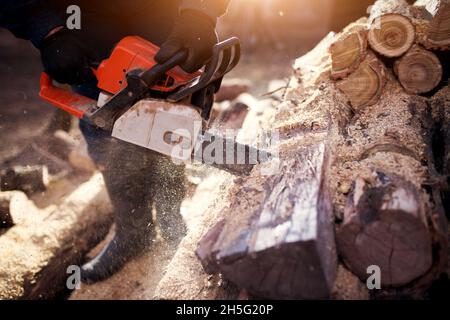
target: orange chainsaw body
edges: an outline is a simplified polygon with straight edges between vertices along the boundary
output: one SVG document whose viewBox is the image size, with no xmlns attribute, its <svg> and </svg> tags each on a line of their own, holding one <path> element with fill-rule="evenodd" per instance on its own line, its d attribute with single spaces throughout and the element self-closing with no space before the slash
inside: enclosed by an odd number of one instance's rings
<svg viewBox="0 0 450 320">
<path fill-rule="evenodd" d="M 98 88 L 108 94 L 115 95 L 127 86 L 126 76 L 129 71 L 139 69 L 146 70 L 150 69 L 157 64 L 153 57 L 159 52 L 159 47 L 148 41 L 138 36 L 129 36 L 124 38 L 117 44 L 109 58 L 105 60 L 99 65 L 98 69 L 93 71 L 98 81 Z M 67 89 L 55 86 L 52 80 L 46 73 L 42 73 L 40 81 L 40 94 L 41 98 L 69 113 L 81 119 L 85 112 L 97 104 L 98 102 L 75 93 Z M 163 78 L 150 89 L 165 93 L 169 93 L 201 75 L 201 70 L 191 74 L 185 72 L 178 66 L 167 72 L 164 78 Z"/>
<path fill-rule="evenodd" d="M 126 75 L 130 70 L 140 69 L 144 70 L 149 69 L 157 64 L 153 57 L 159 52 L 159 47 L 148 41 L 137 36 L 128 36 L 123 39 L 117 44 L 110 57 L 102 62 L 99 67 L 95 72 L 97 78 L 99 82 L 98 85 L 99 89 L 111 94 L 115 94 L 127 86 L 126 79 Z M 157 83 L 152 89 L 156 91 L 165 92 L 170 92 L 202 74 L 198 72 L 191 74 L 184 72 L 180 67 L 176 67 L 169 71 L 166 76 Z"/>
<path fill-rule="evenodd" d="M 140 100 L 149 97 L 174 103 L 184 101 L 189 103 L 201 110 L 203 119 L 208 119 L 210 114 L 214 99 L 214 94 L 220 87 L 223 76 L 236 66 L 240 58 L 240 47 L 238 38 L 231 38 L 215 45 L 213 49 L 212 57 L 208 62 L 203 70 L 192 73 L 187 73 L 178 66 L 187 58 L 187 50 L 182 50 L 178 52 L 166 62 L 159 64 L 154 59 L 160 48 L 149 41 L 137 36 L 126 36 L 114 48 L 110 56 L 99 64 L 97 69 L 93 71 L 98 81 L 97 86 L 101 92 L 98 101 L 80 95 L 73 91 L 67 86 L 60 86 L 55 84 L 49 75 L 42 73 L 40 84 L 40 97 L 63 110 L 77 117 L 106 130 L 112 130 L 115 120 Z"/>
</svg>

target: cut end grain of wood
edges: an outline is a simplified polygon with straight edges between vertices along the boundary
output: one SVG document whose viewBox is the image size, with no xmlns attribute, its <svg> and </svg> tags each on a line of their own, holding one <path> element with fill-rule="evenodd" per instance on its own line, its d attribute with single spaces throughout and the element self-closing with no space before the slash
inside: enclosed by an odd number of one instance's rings
<svg viewBox="0 0 450 320">
<path fill-rule="evenodd" d="M 381 282 L 382 286 L 399 286 L 404 285 L 425 274 L 432 264 L 432 253 L 431 236 L 425 216 L 425 212 L 419 192 L 414 185 L 395 175 L 376 172 L 378 182 L 373 185 L 360 178 L 356 180 L 345 213 L 344 223 L 337 233 L 338 247 L 346 265 L 364 281 L 368 276 L 367 268 L 372 265 L 379 266 L 382 272 Z"/>
<path fill-rule="evenodd" d="M 368 34 L 368 41 L 373 50 L 387 57 L 398 57 L 409 51 L 415 40 L 415 28 L 410 19 L 402 15 L 390 13 L 374 19 Z"/>
<path fill-rule="evenodd" d="M 433 53 L 418 46 L 414 46 L 406 55 L 396 62 L 394 69 L 398 77 L 400 82 L 407 92 L 411 94 L 421 94 L 426 93 L 436 88 L 442 79 L 443 69 L 438 57 Z"/>
<path fill-rule="evenodd" d="M 371 51 L 356 71 L 346 78 L 337 82 L 336 85 L 347 97 L 353 108 L 357 110 L 367 106 L 375 104 L 379 99 L 386 83 L 386 71 L 384 66 Z"/>
<path fill-rule="evenodd" d="M 357 69 L 361 62 L 365 58 L 367 51 L 367 35 L 366 31 L 359 31 L 345 35 L 330 46 L 330 52 L 332 59 L 332 71 L 331 75 L 332 79 L 338 79 L 343 78 L 350 74 Z"/>
</svg>

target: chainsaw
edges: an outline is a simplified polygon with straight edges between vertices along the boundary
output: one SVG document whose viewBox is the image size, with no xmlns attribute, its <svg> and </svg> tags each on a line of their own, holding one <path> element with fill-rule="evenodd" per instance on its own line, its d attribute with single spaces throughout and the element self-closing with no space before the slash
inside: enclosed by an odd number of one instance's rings
<svg viewBox="0 0 450 320">
<path fill-rule="evenodd" d="M 145 39 L 135 36 L 128 36 L 121 40 L 114 48 L 109 58 L 103 61 L 93 71 L 98 81 L 98 87 L 101 92 L 97 101 L 78 94 L 68 88 L 55 83 L 48 74 L 42 73 L 40 83 L 40 97 L 55 106 L 92 125 L 109 132 L 111 136 L 183 162 L 194 160 L 239 175 L 250 173 L 254 165 L 268 160 L 269 154 L 251 146 L 238 143 L 234 140 L 210 133 L 207 129 L 214 101 L 214 95 L 220 88 L 223 77 L 237 65 L 240 59 L 240 44 L 238 38 L 231 38 L 214 46 L 212 58 L 203 69 L 191 74 L 184 72 L 179 66 L 187 57 L 187 51 L 180 51 L 164 64 L 155 63 L 154 57 L 160 48 Z"/>
</svg>

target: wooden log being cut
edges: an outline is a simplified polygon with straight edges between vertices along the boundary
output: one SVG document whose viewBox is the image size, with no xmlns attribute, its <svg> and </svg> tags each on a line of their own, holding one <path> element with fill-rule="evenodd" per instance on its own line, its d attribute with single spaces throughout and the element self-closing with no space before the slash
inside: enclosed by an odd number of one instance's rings
<svg viewBox="0 0 450 320">
<path fill-rule="evenodd" d="M 395 175 L 388 175 L 382 172 L 376 172 L 374 180 L 370 183 L 362 179 L 357 179 L 354 183 L 354 187 L 345 212 L 344 222 L 337 235 L 340 251 L 344 258 L 345 263 L 362 279 L 368 278 L 367 267 L 374 265 L 380 266 L 381 271 L 381 286 L 398 286 L 409 282 L 419 277 L 431 268 L 432 262 L 432 253 L 431 236 L 420 193 L 414 185 Z"/>
<path fill-rule="evenodd" d="M 413 94 L 421 94 L 429 92 L 436 88 L 442 79 L 443 69 L 439 59 L 435 54 L 430 51 L 424 49 L 419 46 L 415 45 L 400 59 L 396 61 L 394 70 L 397 75 L 400 82 L 407 92 Z"/>
<path fill-rule="evenodd" d="M 357 69 L 366 56 L 367 52 L 367 31 L 361 28 L 361 30 L 354 31 L 349 33 L 345 33 L 335 42 L 330 47 L 330 51 L 332 62 L 331 79 L 340 79 L 346 77 Z"/>
<path fill-rule="evenodd" d="M 379 99 L 383 92 L 384 87 L 386 83 L 386 70 L 384 65 L 373 53 L 369 51 L 365 59 L 356 70 L 346 78 L 338 81 L 336 83 L 337 88 L 341 90 L 347 97 L 351 105 L 356 111 L 361 110 L 365 107 L 375 104 Z"/>
<path fill-rule="evenodd" d="M 19 191 L 12 191 L 8 192 L 0 192 L 0 229 L 8 229 L 12 227 L 16 224 L 21 223 L 28 216 L 32 215 L 36 209 L 32 206 L 30 201 L 25 194 Z"/>
<path fill-rule="evenodd" d="M 61 205 L 42 210 L 35 214 L 35 219 L 27 219 L 22 223 L 17 224 L 0 237 L 0 299 L 51 299 L 57 297 L 67 290 L 66 283 L 68 275 L 67 268 L 71 265 L 80 265 L 85 254 L 97 244 L 108 231 L 111 220 L 109 199 L 100 174 L 96 174 L 67 197 Z"/>
<path fill-rule="evenodd" d="M 427 38 L 428 43 L 427 48 L 434 48 L 439 49 L 446 50 L 450 49 L 450 0 L 420 0 L 415 3 L 415 6 L 424 6 L 429 13 L 430 13 L 432 17 L 428 27 Z"/>
<path fill-rule="evenodd" d="M 197 254 L 206 270 L 213 273 L 218 272 L 242 289 L 246 290 L 253 296 L 278 299 L 316 299 L 329 297 L 333 286 L 337 267 L 332 222 L 331 204 L 325 180 L 328 164 L 327 151 L 324 144 L 319 143 L 289 155 L 281 166 L 281 170 L 278 175 L 266 177 L 255 175 L 245 181 L 235 196 L 235 201 L 231 200 L 232 207 L 228 209 L 241 214 L 237 217 L 221 222 L 207 234 L 198 247 Z"/>
<path fill-rule="evenodd" d="M 2 172 L 0 176 L 0 187 L 1 191 L 10 191 L 17 190 L 22 191 L 30 195 L 34 193 L 41 192 L 45 191 L 49 183 L 48 170 L 46 166 L 28 166 L 24 167 L 20 166 L 15 166 L 15 167 L 7 169 Z"/>
</svg>

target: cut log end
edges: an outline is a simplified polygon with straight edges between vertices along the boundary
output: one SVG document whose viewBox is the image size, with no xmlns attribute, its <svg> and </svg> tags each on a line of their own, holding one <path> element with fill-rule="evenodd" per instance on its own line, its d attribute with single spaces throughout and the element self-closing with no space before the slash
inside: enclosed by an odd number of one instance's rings
<svg viewBox="0 0 450 320">
<path fill-rule="evenodd" d="M 344 36 L 330 46 L 330 52 L 332 60 L 332 70 L 331 75 L 332 79 L 338 79 L 343 78 L 350 74 L 357 69 L 361 62 L 365 57 L 367 53 L 367 35 L 366 31 L 360 31 L 344 35 Z"/>
<path fill-rule="evenodd" d="M 378 182 L 374 185 L 369 185 L 364 179 L 357 179 L 346 209 L 344 224 L 339 230 L 337 235 L 339 250 L 349 268 L 363 280 L 368 277 L 367 268 L 373 265 L 380 267 L 381 271 L 381 283 L 385 286 L 399 286 L 407 284 L 426 273 L 432 265 L 432 254 L 431 235 L 427 224 L 420 194 L 415 186 L 399 177 L 377 172 Z"/>
<path fill-rule="evenodd" d="M 450 48 L 450 2 L 446 3 L 442 3 L 431 22 L 428 37 L 428 42 L 434 45 L 444 48 Z"/>
<path fill-rule="evenodd" d="M 386 14 L 374 19 L 368 34 L 368 41 L 373 50 L 387 57 L 399 57 L 408 51 L 415 41 L 415 27 L 409 18 L 399 14 Z"/>
<path fill-rule="evenodd" d="M 429 92 L 437 87 L 442 78 L 443 70 L 441 63 L 435 54 L 418 46 L 414 46 L 406 55 L 396 62 L 395 66 L 395 70 L 400 82 L 407 92 L 413 94 L 421 94 Z"/>
<path fill-rule="evenodd" d="M 345 79 L 341 80 L 336 83 L 337 87 L 347 96 L 353 108 L 358 109 L 362 109 L 363 107 L 375 104 L 379 99 L 386 83 L 386 71 L 382 62 L 378 60 L 373 53 L 369 53 L 365 60 L 361 64 L 355 72 Z"/>
</svg>

